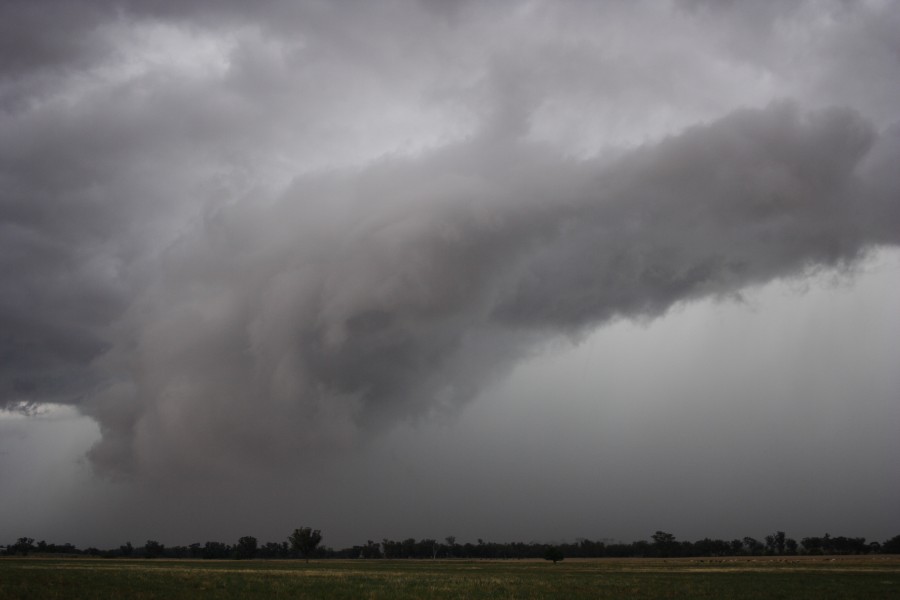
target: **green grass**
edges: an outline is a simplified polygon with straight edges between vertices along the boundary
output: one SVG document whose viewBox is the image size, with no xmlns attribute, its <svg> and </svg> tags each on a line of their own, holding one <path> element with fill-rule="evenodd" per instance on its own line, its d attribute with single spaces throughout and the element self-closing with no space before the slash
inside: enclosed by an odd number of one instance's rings
<svg viewBox="0 0 900 600">
<path fill-rule="evenodd" d="M 879 599 L 900 598 L 900 557 L 774 559 L 568 560 L 555 565 L 542 561 L 315 561 L 309 564 L 298 561 L 237 561 L 14 558 L 0 558 L 0 599 L 107 599 L 269 598 L 404 599 L 441 598 L 477 599 L 604 598 L 779 599 Z"/>
</svg>

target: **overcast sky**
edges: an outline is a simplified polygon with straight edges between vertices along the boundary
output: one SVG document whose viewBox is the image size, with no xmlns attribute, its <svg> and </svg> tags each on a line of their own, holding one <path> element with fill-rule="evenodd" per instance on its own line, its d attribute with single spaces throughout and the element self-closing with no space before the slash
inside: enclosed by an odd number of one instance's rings
<svg viewBox="0 0 900 600">
<path fill-rule="evenodd" d="M 705 537 L 852 535 L 880 541 L 900 533 L 900 47 L 900 12 L 894 2 L 415 2 L 8 0 L 0 6 L 0 401 L 0 545 L 22 537 L 105 547 L 154 538 L 170 545 L 251 536 L 277 542 L 301 524 L 322 528 L 327 545 L 339 547 L 390 537 L 511 540 L 646 539 L 659 528 L 689 540 Z"/>
</svg>

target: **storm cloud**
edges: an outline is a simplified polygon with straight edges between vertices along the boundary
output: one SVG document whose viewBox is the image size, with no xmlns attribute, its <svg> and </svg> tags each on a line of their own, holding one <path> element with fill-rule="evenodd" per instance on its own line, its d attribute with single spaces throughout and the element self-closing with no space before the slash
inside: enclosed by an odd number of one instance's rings
<svg viewBox="0 0 900 600">
<path fill-rule="evenodd" d="M 586 329 L 617 317 L 653 317 L 681 300 L 736 292 L 744 286 L 825 266 L 847 266 L 884 237 L 884 204 L 855 176 L 857 164 L 873 144 L 872 127 L 858 116 L 841 110 L 805 115 L 787 104 L 742 112 L 608 162 L 567 160 L 517 141 L 473 139 L 414 159 L 388 159 L 358 172 L 302 177 L 270 205 L 240 204 L 213 211 L 163 252 L 158 272 L 125 317 L 127 357 L 105 357 L 134 363 L 128 377 L 89 404 L 101 425 L 108 425 L 107 440 L 93 451 L 95 459 L 122 459 L 121 436 L 144 456 L 165 452 L 201 460 L 207 448 L 230 460 L 258 453 L 267 461 L 321 446 L 351 444 L 358 436 L 396 420 L 423 416 L 467 402 L 492 378 L 549 336 L 578 336 Z M 133 411 L 119 421 L 123 402 Z M 107 421 L 105 411 L 114 409 L 117 419 Z"/>
<path fill-rule="evenodd" d="M 885 4 L 784 3 L 751 8 L 702 3 L 587 6 L 571 3 L 278 3 L 97 2 L 51 3 L 6 2 L 0 15 L 4 30 L 0 82 L 0 395 L 6 407 L 28 410 L 45 403 L 73 404 L 100 425 L 102 437 L 88 455 L 103 474 L 226 472 L 234 463 L 291 463 L 298 457 L 352 449 L 396 425 L 456 413 L 522 360 L 561 340 L 574 343 L 613 320 L 658 318 L 677 305 L 705 297 L 736 297 L 745 287 L 831 269 L 850 270 L 875 249 L 900 243 L 898 16 Z M 803 44 L 820 51 L 813 62 Z"/>
</svg>

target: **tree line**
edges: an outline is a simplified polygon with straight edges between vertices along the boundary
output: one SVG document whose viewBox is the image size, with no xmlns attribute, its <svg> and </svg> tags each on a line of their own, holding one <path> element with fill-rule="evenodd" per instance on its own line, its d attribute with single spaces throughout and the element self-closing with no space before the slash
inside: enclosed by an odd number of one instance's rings
<svg viewBox="0 0 900 600">
<path fill-rule="evenodd" d="M 308 562 L 310 558 L 327 557 L 327 551 L 319 546 L 322 539 L 321 531 L 307 527 L 296 528 L 284 543 L 270 542 L 260 545 L 254 536 L 243 536 L 233 545 L 215 541 L 208 541 L 204 544 L 194 543 L 187 546 L 167 546 L 155 540 L 149 540 L 142 546 L 133 546 L 130 541 L 114 549 L 101 550 L 93 547 L 81 550 L 69 543 L 58 545 L 40 541 L 35 543 L 33 538 L 23 537 L 8 546 L 1 554 L 26 556 L 30 554 L 81 555 L 110 558 L 122 557 L 135 558 L 186 558 L 209 559 L 281 559 L 302 558 Z"/>
<path fill-rule="evenodd" d="M 242 536 L 233 544 L 215 541 L 179 546 L 167 546 L 155 540 L 148 540 L 141 546 L 133 546 L 129 541 L 115 549 L 78 548 L 69 543 L 54 544 L 23 537 L 3 548 L 2 554 L 24 556 L 32 554 L 106 557 L 224 559 L 358 559 L 508 559 L 543 558 L 555 561 L 565 558 L 601 558 L 606 557 L 641 558 L 827 555 L 900 554 L 900 534 L 882 542 L 867 542 L 865 538 L 838 536 L 805 537 L 797 541 L 780 530 L 759 540 L 751 537 L 728 540 L 706 538 L 692 542 L 679 540 L 671 533 L 656 531 L 649 539 L 629 543 L 580 539 L 571 543 L 551 544 L 535 542 L 487 542 L 479 538 L 476 543 L 458 543 L 454 536 L 449 536 L 440 541 L 433 538 L 372 541 L 342 549 L 334 549 L 321 545 L 322 531 L 302 526 L 292 532 L 285 541 L 260 544 L 254 536 Z"/>
</svg>

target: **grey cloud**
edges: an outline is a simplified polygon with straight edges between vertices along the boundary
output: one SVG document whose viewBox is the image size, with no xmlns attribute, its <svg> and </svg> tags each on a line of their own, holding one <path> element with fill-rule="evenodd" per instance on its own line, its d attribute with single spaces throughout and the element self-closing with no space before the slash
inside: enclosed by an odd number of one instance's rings
<svg viewBox="0 0 900 600">
<path fill-rule="evenodd" d="M 873 3 L 866 5 L 838 1 L 810 2 L 797 1 L 744 3 L 689 1 L 680 3 L 700 30 L 711 37 L 718 54 L 727 56 L 753 70 L 759 79 L 771 78 L 779 83 L 782 94 L 804 97 L 816 105 L 850 105 L 865 113 L 881 129 L 896 121 L 896 99 L 900 93 L 900 16 L 891 3 Z"/>
<path fill-rule="evenodd" d="M 863 179 L 871 183 L 870 195 L 874 213 L 873 219 L 873 230 L 880 241 L 886 244 L 900 244 L 900 230 L 895 226 L 900 218 L 900 208 L 896 199 L 900 193 L 900 173 L 896 167 L 897 159 L 900 155 L 900 123 L 896 123 L 880 136 L 876 145 L 867 156 L 860 169 Z"/>
<path fill-rule="evenodd" d="M 93 46 L 94 38 L 87 34 L 102 18 L 103 12 L 102 3 L 85 1 L 62 2 L 52 1 L 36 3 L 25 0 L 9 0 L 0 10 L 3 17 L 0 21 L 3 34 L 0 38 L 0 71 L 5 75 L 22 75 L 44 67 L 56 67 L 78 61 L 84 56 L 98 50 Z"/>
<path fill-rule="evenodd" d="M 112 453 L 103 441 L 93 452 L 112 468 L 222 468 L 238 460 L 292 460 L 297 454 L 350 447 L 392 423 L 457 408 L 548 338 L 578 335 L 615 317 L 654 317 L 682 300 L 736 292 L 746 285 L 852 263 L 879 239 L 881 205 L 856 170 L 876 138 L 870 124 L 849 110 L 832 110 L 807 114 L 783 102 L 762 110 L 746 110 L 612 160 L 575 161 L 515 139 L 476 138 L 417 158 L 387 160 L 354 173 L 302 177 L 274 204 L 240 204 L 214 211 L 165 253 L 156 282 L 138 297 L 127 318 L 129 342 L 112 353 L 124 352 L 131 369 L 116 375 L 133 379 L 131 412 L 122 420 L 119 396 L 109 393 L 88 407 L 117 449 Z"/>
<path fill-rule="evenodd" d="M 173 205 L 185 182 L 175 165 L 185 162 L 183 145 L 166 149 L 138 136 L 130 115 L 101 103 L 82 112 L 57 103 L 41 108 L 24 118 L 6 114 L 0 123 L 4 137 L 0 145 L 0 209 L 3 214 L 0 263 L 4 330 L 0 353 L 10 359 L 3 361 L 4 382 L 12 382 L 2 397 L 7 401 L 19 401 L 31 397 L 41 399 L 46 385 L 56 401 L 70 402 L 86 390 L 77 381 L 88 381 L 81 371 L 107 346 L 105 330 L 131 300 L 140 256 L 167 236 L 160 231 L 181 214 Z"/>
<path fill-rule="evenodd" d="M 873 141 L 872 127 L 851 113 L 835 110 L 802 118 L 792 107 L 776 105 L 761 113 L 750 111 L 736 113 L 707 128 L 693 130 L 621 160 L 596 182 L 601 202 L 588 206 L 568 222 L 558 242 L 536 256 L 513 298 L 500 304 L 499 313 L 514 321 L 581 324 L 618 315 L 658 314 L 677 301 L 700 295 L 721 293 L 815 265 L 834 265 L 854 258 L 865 246 L 873 208 L 861 194 L 852 172 Z"/>
<path fill-rule="evenodd" d="M 665 10 L 652 3 L 585 8 L 580 4 L 396 3 L 386 10 L 370 4 L 200 2 L 95 2 L 43 4 L 7 2 L 0 9 L 8 49 L 0 66 L 0 402 L 73 402 L 100 423 L 104 439 L 90 454 L 104 472 L 227 469 L 231 463 L 349 448 L 397 422 L 457 409 L 549 339 L 576 338 L 612 319 L 656 317 L 681 301 L 736 292 L 746 285 L 851 263 L 877 244 L 897 244 L 897 144 L 891 53 L 897 42 L 877 7 L 850 9 L 853 28 L 818 29 L 822 60 L 812 79 L 778 22 L 800 23 L 812 5 L 801 3 L 757 8 L 749 34 L 740 8 Z M 796 102 L 733 112 L 734 107 L 764 105 L 773 95 L 767 83 Z M 154 56 L 157 42 L 174 43 L 174 55 Z M 873 67 L 881 86 L 870 95 L 866 68 Z M 850 91 L 836 85 L 847 75 L 860 78 Z M 747 38 L 771 51 L 750 53 Z"/>
</svg>

